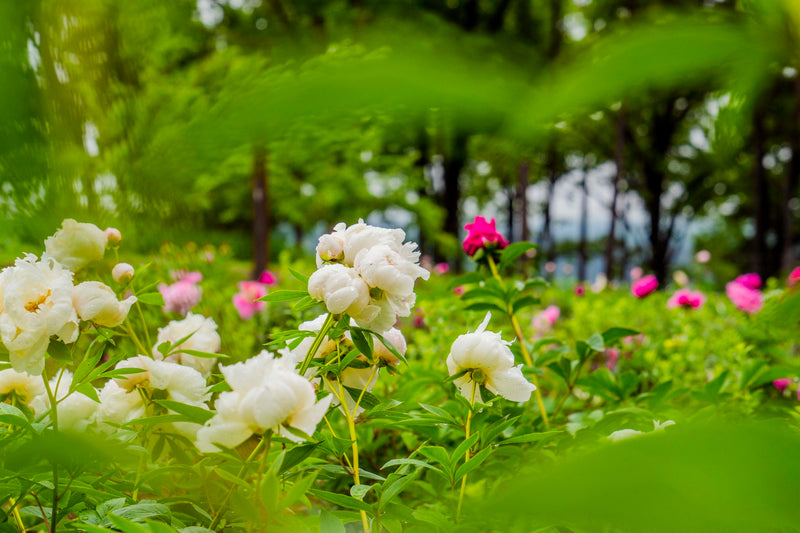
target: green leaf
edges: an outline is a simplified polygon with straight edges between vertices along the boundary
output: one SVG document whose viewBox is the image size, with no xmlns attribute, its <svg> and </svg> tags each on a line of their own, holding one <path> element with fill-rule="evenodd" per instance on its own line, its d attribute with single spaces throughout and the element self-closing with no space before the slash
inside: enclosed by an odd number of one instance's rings
<svg viewBox="0 0 800 533">
<path fill-rule="evenodd" d="M 351 327 L 350 329 L 352 341 L 358 350 L 370 360 L 372 360 L 373 346 L 371 335 L 365 335 L 364 330 L 356 327 Z"/>
<path fill-rule="evenodd" d="M 411 483 L 417 479 L 417 475 L 415 474 L 400 476 L 396 474 L 392 474 L 387 479 L 382 488 L 382 492 L 380 502 L 381 507 L 385 506 L 388 503 L 396 496 L 400 493 Z"/>
<path fill-rule="evenodd" d="M 596 352 L 603 352 L 605 349 L 604 343 L 604 339 L 599 333 L 595 333 L 587 339 L 586 343 L 590 348 Z"/>
<path fill-rule="evenodd" d="M 155 400 L 153 402 L 181 415 L 193 423 L 204 424 L 214 416 L 214 412 L 203 408 L 170 400 Z"/>
<path fill-rule="evenodd" d="M 21 427 L 31 427 L 27 418 L 21 410 L 14 406 L 4 403 L 0 403 L 0 422 Z"/>
<path fill-rule="evenodd" d="M 478 441 L 480 437 L 480 433 L 475 433 L 460 444 L 452 453 L 450 459 L 451 464 L 456 464 L 465 456 L 466 452 L 474 446 Z"/>
<path fill-rule="evenodd" d="M 448 290 L 451 291 L 456 287 L 462 285 L 468 285 L 480 282 L 486 277 L 481 273 L 477 271 L 458 276 L 451 281 L 448 286 Z"/>
<path fill-rule="evenodd" d="M 308 292 L 305 290 L 279 290 L 270 293 L 267 295 L 257 300 L 258 301 L 263 301 L 275 303 L 296 300 L 308 296 Z"/>
<path fill-rule="evenodd" d="M 626 328 L 613 327 L 613 328 L 608 329 L 602 333 L 602 339 L 605 346 L 609 346 L 614 344 L 626 337 L 637 335 L 640 333 L 638 331 Z"/>
<path fill-rule="evenodd" d="M 551 431 L 547 432 L 533 433 L 515 436 L 503 440 L 499 442 L 499 445 L 519 444 L 524 443 L 537 442 L 542 440 L 546 440 L 555 436 L 564 433 L 561 431 Z"/>
<path fill-rule="evenodd" d="M 82 394 L 97 403 L 101 403 L 100 402 L 97 391 L 90 383 L 86 382 L 76 387 L 75 391 Z"/>
<path fill-rule="evenodd" d="M 320 533 L 346 533 L 346 529 L 340 519 L 330 512 L 324 509 L 320 513 L 320 525 L 319 529 Z"/>
<path fill-rule="evenodd" d="M 372 485 L 357 484 L 350 487 L 350 494 L 352 497 L 363 501 L 364 497 L 374 486 Z"/>
<path fill-rule="evenodd" d="M 502 314 L 506 314 L 506 310 L 498 305 L 490 302 L 475 302 L 463 308 L 467 311 L 493 311 L 498 312 Z"/>
<path fill-rule="evenodd" d="M 292 268 L 288 269 L 291 275 L 296 279 L 307 285 L 308 283 L 309 277 Z"/>
<path fill-rule="evenodd" d="M 345 386 L 344 387 L 355 403 L 360 397 L 361 399 L 359 406 L 362 407 L 366 412 L 377 405 L 381 402 L 375 395 L 368 391 Z"/>
<path fill-rule="evenodd" d="M 152 293 L 147 293 L 136 295 L 138 302 L 148 305 L 157 306 L 165 306 L 165 302 L 163 296 L 160 292 L 150 292 Z"/>
<path fill-rule="evenodd" d="M 504 249 L 500 257 L 500 266 L 502 267 L 509 264 L 528 251 L 537 248 L 537 245 L 530 242 L 523 242 L 525 241 L 511 244 Z"/>
<path fill-rule="evenodd" d="M 309 443 L 296 446 L 287 451 L 285 456 L 279 473 L 282 474 L 301 462 L 311 455 L 315 449 L 319 446 L 319 443 Z"/>
<path fill-rule="evenodd" d="M 315 489 L 311 489 L 310 493 L 322 499 L 348 509 L 363 510 L 371 514 L 374 514 L 372 507 L 368 504 L 352 497 L 348 495 L 344 495 L 322 490 Z"/>
<path fill-rule="evenodd" d="M 225 354 L 219 353 L 213 353 L 194 350 L 185 349 L 181 348 L 180 353 L 189 355 L 200 358 L 228 358 L 229 356 Z"/>
<path fill-rule="evenodd" d="M 458 481 L 465 475 L 479 467 L 493 451 L 492 447 L 487 447 L 476 454 L 458 468 L 455 475 L 454 481 Z"/>
</svg>

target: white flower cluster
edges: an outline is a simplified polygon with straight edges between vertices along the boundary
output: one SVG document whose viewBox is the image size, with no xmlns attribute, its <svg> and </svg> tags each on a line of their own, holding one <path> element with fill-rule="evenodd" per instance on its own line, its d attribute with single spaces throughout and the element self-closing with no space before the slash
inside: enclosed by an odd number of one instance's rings
<svg viewBox="0 0 800 533">
<path fill-rule="evenodd" d="M 399 317 L 408 316 L 415 302 L 414 284 L 417 278 L 428 279 L 430 272 L 419 265 L 420 253 L 415 242 L 404 242 L 405 234 L 401 229 L 386 229 L 368 225 L 361 221 L 349 227 L 342 223 L 336 225 L 333 232 L 320 237 L 316 250 L 318 270 L 310 277 L 308 287 L 309 295 L 316 300 L 324 301 L 328 311 L 334 314 L 347 313 L 361 326 L 377 332 L 388 331 Z"/>
<path fill-rule="evenodd" d="M 133 295 L 121 302 L 109 287 L 97 281 L 88 281 L 74 285 L 73 274 L 93 261 L 102 259 L 108 240 L 107 234 L 92 224 L 79 223 L 69 219 L 63 221 L 61 229 L 45 240 L 45 252 L 40 259 L 29 253 L 0 272 L 0 340 L 9 352 L 10 362 L 15 370 L 34 375 L 42 374 L 45 354 L 53 335 L 65 343 L 75 342 L 79 332 L 79 320 L 90 321 L 100 326 L 115 327 L 123 322 L 136 299 Z"/>
<path fill-rule="evenodd" d="M 521 370 L 522 365 L 514 366 L 514 355 L 508 347 L 512 342 L 503 341 L 499 333 L 485 331 L 492 314 L 487 313 L 486 317 L 474 333 L 463 334 L 454 341 L 446 362 L 450 376 L 464 373 L 453 381 L 465 398 L 481 402 L 480 386 L 483 386 L 493 393 L 515 402 L 527 402 L 536 387 L 525 379 Z"/>
</svg>

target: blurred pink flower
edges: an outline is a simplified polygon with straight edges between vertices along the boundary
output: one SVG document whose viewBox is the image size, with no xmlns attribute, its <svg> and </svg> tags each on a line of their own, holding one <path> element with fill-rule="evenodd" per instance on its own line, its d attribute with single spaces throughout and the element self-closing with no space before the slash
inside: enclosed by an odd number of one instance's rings
<svg viewBox="0 0 800 533">
<path fill-rule="evenodd" d="M 194 307 L 200 301 L 202 294 L 202 289 L 192 281 L 181 280 L 169 285 L 163 284 L 159 284 L 158 289 L 164 298 L 165 304 L 163 309 L 167 312 L 175 312 L 181 315 L 186 315 L 190 309 Z"/>
<path fill-rule="evenodd" d="M 604 353 L 606 357 L 606 366 L 609 370 L 613 371 L 617 364 L 618 360 L 620 356 L 620 350 L 616 348 L 607 348 Z"/>
<path fill-rule="evenodd" d="M 465 293 L 465 288 L 463 285 L 459 285 L 453 288 L 453 293 L 459 296 Z"/>
<path fill-rule="evenodd" d="M 170 276 L 173 280 L 178 281 L 184 281 L 190 283 L 199 283 L 203 278 L 201 273 L 197 271 L 188 271 L 184 269 L 179 269 L 170 271 Z"/>
<path fill-rule="evenodd" d="M 545 265 L 545 271 L 548 273 L 555 273 L 557 269 L 557 267 L 556 263 L 552 261 L 548 261 Z"/>
<path fill-rule="evenodd" d="M 658 285 L 658 279 L 653 275 L 646 275 L 633 282 L 631 289 L 632 294 L 638 298 L 643 298 L 645 297 L 657 289 Z"/>
<path fill-rule="evenodd" d="M 448 264 L 443 262 L 435 265 L 434 269 L 436 273 L 442 275 L 448 273 L 450 268 Z"/>
<path fill-rule="evenodd" d="M 581 284 L 576 284 L 573 289 L 574 294 L 577 296 L 583 296 L 585 293 L 585 287 Z"/>
<path fill-rule="evenodd" d="M 763 306 L 763 294 L 758 290 L 745 285 L 737 281 L 738 279 L 730 282 L 726 286 L 726 292 L 729 298 L 737 308 L 749 314 L 756 314 Z"/>
<path fill-rule="evenodd" d="M 463 242 L 463 249 L 471 258 L 478 250 L 490 245 L 493 247 L 501 249 L 506 247 L 509 243 L 495 228 L 496 223 L 493 217 L 489 222 L 483 216 L 476 216 L 473 222 L 465 225 L 464 229 L 469 233 Z"/>
<path fill-rule="evenodd" d="M 533 317 L 532 324 L 534 329 L 540 332 L 544 332 L 549 331 L 560 316 L 560 311 L 559 306 L 551 305 Z"/>
<path fill-rule="evenodd" d="M 695 255 L 695 259 L 697 263 L 701 264 L 705 264 L 709 262 L 711 258 L 711 253 L 707 250 L 699 250 Z"/>
<path fill-rule="evenodd" d="M 629 273 L 631 281 L 636 281 L 640 279 L 644 273 L 642 268 L 637 266 L 638 267 L 635 267 L 631 268 Z"/>
<path fill-rule="evenodd" d="M 276 285 L 278 283 L 278 279 L 276 274 L 268 270 L 264 270 L 258 278 L 258 282 L 265 285 L 270 286 Z"/>
<path fill-rule="evenodd" d="M 412 323 L 415 328 L 422 328 L 426 327 L 426 324 L 424 314 L 419 310 L 420 309 L 416 310 L 413 318 Z"/>
<path fill-rule="evenodd" d="M 239 292 L 234 295 L 232 300 L 233 304 L 240 316 L 244 320 L 249 320 L 257 312 L 263 312 L 266 307 L 266 302 L 257 300 L 267 295 L 268 291 L 266 284 L 259 281 L 243 281 L 238 283 Z"/>
<path fill-rule="evenodd" d="M 704 304 L 706 299 L 703 293 L 697 291 L 693 291 L 689 289 L 680 289 L 673 294 L 669 299 L 667 303 L 667 308 L 670 309 L 678 307 L 690 308 L 691 309 L 700 309 Z"/>
<path fill-rule="evenodd" d="M 787 279 L 787 286 L 794 287 L 800 284 L 800 267 L 796 267 L 796 268 L 792 270 Z"/>
<path fill-rule="evenodd" d="M 758 289 L 762 286 L 762 281 L 760 275 L 756 273 L 748 273 L 739 276 L 733 281 L 751 289 Z"/>
<path fill-rule="evenodd" d="M 777 379 L 773 381 L 773 385 L 782 393 L 785 391 L 791 382 L 791 378 L 780 378 L 782 379 Z"/>
</svg>

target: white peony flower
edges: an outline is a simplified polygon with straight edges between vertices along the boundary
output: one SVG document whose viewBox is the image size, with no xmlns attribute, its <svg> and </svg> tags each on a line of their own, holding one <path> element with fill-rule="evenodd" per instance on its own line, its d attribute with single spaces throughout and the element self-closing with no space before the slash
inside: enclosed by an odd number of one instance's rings
<svg viewBox="0 0 800 533">
<path fill-rule="evenodd" d="M 121 284 L 125 284 L 129 282 L 133 277 L 135 272 L 133 266 L 128 263 L 121 262 L 115 265 L 112 270 L 112 277 L 117 283 Z"/>
<path fill-rule="evenodd" d="M 233 449 L 253 435 L 271 430 L 291 440 L 300 441 L 299 437 L 286 430 L 286 425 L 309 435 L 313 433 L 330 405 L 330 395 L 317 403 L 313 385 L 306 379 L 298 375 L 281 359 L 275 359 L 270 352 L 264 351 L 249 360 L 220 368 L 232 390 L 221 393 L 215 404 L 217 414 L 198 431 L 196 445 L 203 452 L 218 451 L 216 443 Z"/>
<path fill-rule="evenodd" d="M 144 416 L 146 410 L 144 402 L 137 390 L 129 391 L 122 387 L 115 380 L 109 380 L 99 394 L 100 404 L 95 414 L 95 419 L 98 424 L 98 428 L 109 433 L 116 430 L 115 425 L 121 425 Z"/>
<path fill-rule="evenodd" d="M 394 325 L 398 316 L 409 316 L 415 301 L 414 285 L 417 278 L 429 279 L 430 272 L 419 266 L 420 253 L 413 242 L 404 243 L 405 233 L 399 229 L 387 229 L 368 225 L 361 220 L 349 228 L 343 223 L 337 224 L 332 233 L 320 237 L 316 258 L 319 269 L 309 279 L 309 294 L 315 299 L 325 301 L 328 311 L 335 314 L 346 313 L 356 320 L 359 325 L 377 332 L 386 331 Z"/>
<path fill-rule="evenodd" d="M 169 399 L 190 404 L 202 403 L 208 400 L 210 395 L 207 390 L 206 379 L 196 369 L 173 362 L 156 360 L 140 355 L 135 357 L 121 361 L 116 365 L 116 369 L 141 369 L 142 372 L 132 373 L 120 378 L 114 378 L 118 385 L 127 390 L 131 390 L 138 385 L 145 386 L 152 389 L 167 391 Z"/>
<path fill-rule="evenodd" d="M 72 373 L 64 370 L 60 374 L 49 381 L 50 387 L 57 402 L 58 427 L 65 430 L 84 431 L 93 420 L 94 415 L 98 408 L 99 404 L 83 394 L 77 391 L 70 393 L 73 377 Z M 31 407 L 37 416 L 41 416 L 51 408 L 50 399 L 46 392 L 42 392 L 31 403 Z"/>
<path fill-rule="evenodd" d="M 44 242 L 47 256 L 55 259 L 73 271 L 77 271 L 91 262 L 102 260 L 109 239 L 106 233 L 93 224 L 87 223 L 79 223 L 72 219 L 65 219 L 62 223 L 62 227 L 53 235 L 47 238 Z"/>
<path fill-rule="evenodd" d="M 51 336 L 55 335 L 68 344 L 76 340 L 78 333 L 78 318 L 72 302 L 72 273 L 52 258 L 47 258 L 37 261 L 35 256 L 29 254 L 15 261 L 15 265 L 0 272 L 0 339 L 9 351 L 11 364 L 15 370 L 40 375 L 44 367 L 44 358 Z"/>
<path fill-rule="evenodd" d="M 353 317 L 363 314 L 368 305 L 370 297 L 369 288 L 354 269 L 338 264 L 328 264 L 323 266 L 312 274 L 309 279 L 308 290 L 310 296 L 314 299 L 324 301 L 329 312 L 336 314 L 346 313 Z"/>
<path fill-rule="evenodd" d="M 616 442 L 645 434 L 644 432 L 631 429 L 623 429 L 614 432 L 606 438 L 614 442 Z M 654 429 L 651 433 L 663 431 L 665 428 L 675 424 L 673 420 L 668 420 L 662 423 L 657 420 L 653 420 Z"/>
<path fill-rule="evenodd" d="M 460 336 L 454 341 L 447 359 L 447 365 L 450 376 L 466 371 L 464 375 L 456 379 L 454 383 L 465 398 L 470 399 L 474 383 L 475 385 L 475 401 L 481 401 L 479 385 L 483 385 L 493 393 L 515 402 L 526 402 L 536 387 L 526 380 L 521 371 L 522 365 L 514 366 L 514 355 L 508 347 L 511 343 L 503 340 L 499 333 L 485 331 L 492 314 L 487 313 L 485 319 L 474 333 L 468 333 Z"/>
<path fill-rule="evenodd" d="M 217 331 L 217 325 L 213 319 L 190 313 L 184 319 L 172 321 L 166 326 L 159 329 L 156 344 L 153 348 L 154 357 L 162 360 L 165 356 L 157 349 L 161 344 L 168 341 L 174 346 L 177 342 L 191 334 L 189 338 L 180 344 L 177 350 L 169 355 L 165 360 L 179 363 L 198 370 L 204 377 L 208 377 L 211 373 L 216 362 L 216 358 L 194 356 L 183 352 L 180 350 L 189 350 L 208 353 L 214 353 L 219 352 L 221 345 L 221 339 Z"/>
<path fill-rule="evenodd" d="M 87 281 L 75 286 L 73 293 L 73 304 L 78 315 L 82 320 L 91 321 L 101 326 L 110 327 L 115 327 L 121 324 L 126 318 L 131 307 L 137 300 L 135 296 L 131 296 L 123 301 L 119 301 L 114 291 L 104 284 L 96 281 Z"/>
<path fill-rule="evenodd" d="M 26 405 L 30 406 L 32 400 L 41 394 L 45 394 L 45 389 L 42 380 L 39 376 L 32 376 L 26 373 L 18 372 L 13 369 L 0 370 L 0 401 L 12 393 L 16 400 Z"/>
<path fill-rule="evenodd" d="M 314 342 L 314 337 L 304 337 L 294 349 L 287 347 L 277 352 L 282 356 L 280 360 L 290 369 L 295 369 L 305 358 Z M 320 331 L 328 315 L 322 314 L 312 320 L 301 323 L 298 328 L 299 330 L 312 332 L 316 334 Z M 326 335 L 313 357 L 314 358 L 322 358 L 336 350 L 336 341 L 329 339 Z M 313 368 L 305 374 L 308 376 L 313 373 Z"/>
</svg>

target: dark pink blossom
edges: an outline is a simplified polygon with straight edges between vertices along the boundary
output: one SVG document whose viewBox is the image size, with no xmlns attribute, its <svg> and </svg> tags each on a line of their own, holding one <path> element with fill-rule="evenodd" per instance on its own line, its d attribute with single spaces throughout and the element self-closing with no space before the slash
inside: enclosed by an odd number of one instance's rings
<svg viewBox="0 0 800 533">
<path fill-rule="evenodd" d="M 763 295 L 759 290 L 752 288 L 735 280 L 726 284 L 726 292 L 729 298 L 737 308 L 749 314 L 756 314 L 764 305 Z"/>
<path fill-rule="evenodd" d="M 643 298 L 650 294 L 658 288 L 658 279 L 653 275 L 646 275 L 633 282 L 631 288 L 632 294 L 638 298 Z"/>
<path fill-rule="evenodd" d="M 581 284 L 576 284 L 573 289 L 574 294 L 577 296 L 583 296 L 585 293 L 585 287 Z"/>
<path fill-rule="evenodd" d="M 618 360 L 620 356 L 620 350 L 616 348 L 607 348 L 604 353 L 606 357 L 606 366 L 609 370 L 613 371 L 617 364 Z"/>
<path fill-rule="evenodd" d="M 496 223 L 493 217 L 489 222 L 483 216 L 476 216 L 474 222 L 465 225 L 468 234 L 463 243 L 463 249 L 471 258 L 479 250 L 485 247 L 490 247 L 500 249 L 505 248 L 509 243 L 496 229 Z"/>
<path fill-rule="evenodd" d="M 800 284 L 800 267 L 796 267 L 796 268 L 792 270 L 787 279 L 787 286 L 794 287 Z"/>
<path fill-rule="evenodd" d="M 781 378 L 773 381 L 773 385 L 782 393 L 786 390 L 791 382 L 791 378 Z"/>
<path fill-rule="evenodd" d="M 733 281 L 751 289 L 759 289 L 762 285 L 762 280 L 758 273 L 748 273 L 739 276 Z"/>
<path fill-rule="evenodd" d="M 278 279 L 276 274 L 268 270 L 264 270 L 258 278 L 258 282 L 265 285 L 270 286 L 276 285 L 278 283 Z"/>
<path fill-rule="evenodd" d="M 667 308 L 670 309 L 678 307 L 693 309 L 700 309 L 704 304 L 706 299 L 703 293 L 697 291 L 693 291 L 689 289 L 680 289 L 673 294 L 669 299 L 667 303 Z"/>
</svg>

